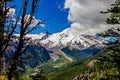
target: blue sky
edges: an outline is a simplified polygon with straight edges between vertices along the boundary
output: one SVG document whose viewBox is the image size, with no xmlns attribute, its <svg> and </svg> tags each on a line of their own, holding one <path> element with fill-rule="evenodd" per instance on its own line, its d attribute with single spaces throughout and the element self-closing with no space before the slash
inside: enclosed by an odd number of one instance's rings
<svg viewBox="0 0 120 80">
<path fill-rule="evenodd" d="M 63 30 L 67 28 L 67 26 L 68 28 L 70 24 L 68 20 L 67 19 L 68 13 L 68 9 L 64 9 L 64 2 L 66 1 L 62 0 L 50 0 L 52 1 L 48 0 L 40 0 L 42 1 L 38 4 L 40 5 L 38 6 L 36 11 L 35 14 L 36 19 L 38 19 L 42 20 L 45 24 L 46 25 L 45 27 L 41 27 L 40 29 L 40 27 L 33 31 L 32 33 L 39 33 L 45 30 L 46 30 L 51 33 L 55 33 Z M 16 14 L 17 14 L 21 5 L 20 5 L 22 0 L 15 0 L 14 4 L 16 5 Z"/>
<path fill-rule="evenodd" d="M 46 25 L 47 26 L 43 28 L 39 31 L 47 30 L 52 33 L 61 31 L 62 30 L 68 27 L 69 27 L 69 23 L 67 19 L 68 12 L 67 8 L 66 10 L 64 9 L 63 11 L 64 5 L 64 0 L 50 0 L 52 1 L 48 0 L 42 0 L 39 7 L 37 12 L 36 17 L 40 18 L 42 21 L 43 19 L 43 21 Z M 60 5 L 61 8 L 59 8 Z"/>
<path fill-rule="evenodd" d="M 41 0 L 38 7 L 36 11 L 35 18 L 38 19 L 42 20 L 45 24 L 46 26 L 43 28 L 39 28 L 32 33 L 39 33 L 45 30 L 47 30 L 51 33 L 55 33 L 63 30 L 69 27 L 69 34 L 74 34 L 72 35 L 79 34 L 90 34 L 94 35 L 110 28 L 105 22 L 105 19 L 109 16 L 107 15 L 100 14 L 100 11 L 104 11 L 107 10 L 114 1 L 115 0 Z M 19 2 L 23 0 L 14 0 L 17 7 L 16 12 L 18 12 L 20 5 L 21 3 Z"/>
</svg>

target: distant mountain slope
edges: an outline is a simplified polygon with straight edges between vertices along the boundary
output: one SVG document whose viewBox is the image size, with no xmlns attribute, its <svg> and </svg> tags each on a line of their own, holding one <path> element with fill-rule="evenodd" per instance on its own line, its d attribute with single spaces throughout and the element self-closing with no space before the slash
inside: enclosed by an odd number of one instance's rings
<svg viewBox="0 0 120 80">
<path fill-rule="evenodd" d="M 31 42 L 30 43 L 25 53 L 19 56 L 19 59 L 22 59 L 27 58 L 24 63 L 23 63 L 18 66 L 22 66 L 20 67 L 25 68 L 26 64 L 27 65 L 31 67 L 35 67 L 45 62 L 47 62 L 51 59 L 49 54 L 47 50 L 42 46 L 41 45 L 36 43 L 37 41 L 35 43 Z M 12 40 L 14 41 L 10 43 L 10 47 L 9 45 L 4 55 L 5 60 L 4 65 L 5 66 L 7 67 L 11 61 L 10 57 L 11 59 L 14 55 L 15 50 L 17 46 L 16 43 L 17 45 L 17 40 Z M 26 42 L 25 45 L 27 44 Z"/>
<path fill-rule="evenodd" d="M 82 50 L 77 49 L 73 48 L 71 49 L 70 47 L 66 47 L 62 48 L 62 51 L 73 58 L 74 60 L 78 60 L 79 61 L 87 58 L 88 57 L 92 56 L 96 54 L 101 51 L 101 48 L 97 48 L 94 44 L 93 46 L 91 46 Z"/>
<path fill-rule="evenodd" d="M 39 46 L 34 45 L 30 45 L 27 50 L 26 53 L 30 53 L 31 54 L 30 58 L 25 62 L 32 67 L 38 66 L 42 64 L 43 63 L 47 62 L 51 59 L 50 58 L 48 51 L 43 47 L 39 45 Z"/>
<path fill-rule="evenodd" d="M 75 62 L 65 67 L 61 68 L 58 70 L 49 74 L 48 75 L 48 80 L 120 80 L 120 64 L 119 66 L 120 58 L 119 60 L 120 55 L 118 51 L 114 51 L 120 48 L 120 45 L 117 46 L 115 46 L 113 50 L 107 49 L 106 49 L 95 55 L 94 56 L 87 59 L 79 62 Z"/>
</svg>

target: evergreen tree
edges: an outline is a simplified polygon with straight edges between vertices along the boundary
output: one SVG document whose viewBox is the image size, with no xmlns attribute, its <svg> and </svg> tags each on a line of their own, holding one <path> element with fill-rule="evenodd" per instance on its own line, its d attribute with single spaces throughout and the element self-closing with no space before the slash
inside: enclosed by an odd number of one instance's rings
<svg viewBox="0 0 120 80">
<path fill-rule="evenodd" d="M 110 16 L 110 17 L 106 19 L 106 23 L 111 25 L 115 25 L 113 26 L 115 27 L 108 30 L 103 33 L 99 34 L 101 35 L 99 36 L 106 37 L 112 36 L 116 38 L 115 41 L 111 42 L 108 42 L 107 45 L 108 46 L 107 49 L 108 53 L 107 51 L 108 54 L 104 56 L 102 56 L 98 59 L 104 63 L 105 62 L 109 63 L 109 65 L 107 64 L 105 65 L 110 66 L 109 69 L 111 68 L 111 67 L 115 69 L 116 67 L 117 69 L 117 70 L 120 74 L 120 68 L 119 70 L 120 64 L 120 0 L 116 0 L 114 4 L 111 4 L 111 6 L 109 10 L 108 8 L 106 12 L 101 11 L 101 13 L 106 14 L 106 13 L 108 14 L 109 12 Z M 118 79 L 120 78 L 119 76 L 120 76 L 120 75 L 111 75 L 107 75 L 108 79 L 113 79 L 111 78 Z"/>
<path fill-rule="evenodd" d="M 116 51 L 116 48 L 114 48 L 115 45 L 115 47 L 120 45 L 120 0 L 116 0 L 114 4 L 111 4 L 111 6 L 109 10 L 108 8 L 106 12 L 101 11 L 101 13 L 106 14 L 107 13 L 108 14 L 109 12 L 110 16 L 110 17 L 106 19 L 106 23 L 108 24 L 115 25 L 115 27 L 108 30 L 103 33 L 99 34 L 100 36 L 105 37 L 112 36 L 116 38 L 116 40 L 112 42 L 109 42 L 108 46 L 109 45 L 110 45 L 109 48 L 117 52 L 118 51 L 119 53 L 120 49 L 118 47 Z"/>
</svg>

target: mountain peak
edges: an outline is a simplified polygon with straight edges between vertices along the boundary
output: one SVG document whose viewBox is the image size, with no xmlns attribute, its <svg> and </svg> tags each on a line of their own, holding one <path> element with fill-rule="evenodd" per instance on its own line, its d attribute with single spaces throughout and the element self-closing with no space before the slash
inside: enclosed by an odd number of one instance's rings
<svg viewBox="0 0 120 80">
<path fill-rule="evenodd" d="M 39 40 L 39 43 L 43 45 L 47 45 L 45 47 L 49 48 L 60 47 L 70 46 L 81 49 L 81 47 L 82 45 L 82 48 L 86 48 L 91 46 L 94 45 L 103 45 L 103 41 L 98 39 L 94 36 L 85 34 L 82 35 L 78 34 L 74 35 L 69 32 L 69 28 L 66 29 L 62 31 L 57 33 L 51 34 L 46 30 L 44 31 L 39 34 L 28 34 L 25 36 L 32 39 L 33 40 L 37 40 L 35 39 Z"/>
<path fill-rule="evenodd" d="M 49 30 L 45 30 L 42 32 L 38 34 L 44 33 L 42 34 L 52 34 L 47 31 Z"/>
<path fill-rule="evenodd" d="M 52 48 L 57 46 L 61 47 L 59 46 L 64 46 L 62 47 L 70 45 L 68 46 L 72 45 L 70 46 L 76 46 L 74 47 L 78 46 L 76 47 L 81 48 L 81 46 L 88 47 L 92 46 L 93 45 L 102 44 L 102 41 L 98 40 L 95 36 L 89 35 L 84 34 L 84 35 L 77 34 L 75 35 L 69 33 L 69 28 L 66 29 L 60 32 L 52 34 L 53 35 L 48 36 L 48 38 L 44 39 L 41 41 L 40 40 L 41 43 L 46 45 L 47 43 L 47 47 Z"/>
</svg>

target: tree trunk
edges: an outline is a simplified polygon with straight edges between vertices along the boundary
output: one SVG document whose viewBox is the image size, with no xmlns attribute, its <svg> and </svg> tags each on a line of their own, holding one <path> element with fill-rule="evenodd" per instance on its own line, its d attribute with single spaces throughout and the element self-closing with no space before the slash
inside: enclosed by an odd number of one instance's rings
<svg viewBox="0 0 120 80">
<path fill-rule="evenodd" d="M 3 62 L 3 54 L 2 50 L 3 46 L 4 34 L 4 27 L 5 17 L 3 9 L 4 4 L 4 0 L 1 0 L 0 3 L 0 72 L 1 72 L 3 65 L 2 66 Z"/>
<path fill-rule="evenodd" d="M 13 64 L 11 64 L 11 66 L 9 70 L 8 76 L 8 80 L 12 80 L 13 74 L 14 71 L 16 66 Z"/>
<path fill-rule="evenodd" d="M 0 75 L 2 71 L 2 56 L 0 56 Z"/>
</svg>

